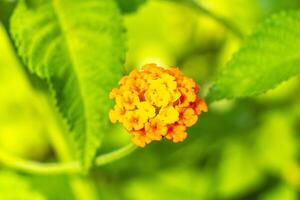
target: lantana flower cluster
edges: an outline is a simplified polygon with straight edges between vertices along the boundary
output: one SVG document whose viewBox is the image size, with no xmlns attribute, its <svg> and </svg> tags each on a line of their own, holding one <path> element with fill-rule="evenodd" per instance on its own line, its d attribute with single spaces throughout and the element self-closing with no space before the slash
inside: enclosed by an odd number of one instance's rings
<svg viewBox="0 0 300 200">
<path fill-rule="evenodd" d="M 207 106 L 204 100 L 198 97 L 199 87 L 193 80 L 183 75 L 178 68 L 171 68 L 165 69 L 154 64 L 147 64 L 141 70 L 135 69 L 129 75 L 122 78 L 119 83 L 120 87 L 112 89 L 110 94 L 110 98 L 115 100 L 116 103 L 113 109 L 110 109 L 109 116 L 112 123 L 120 122 L 133 136 L 132 141 L 138 146 L 143 147 L 153 141 L 159 141 L 164 137 L 176 143 L 185 140 L 187 136 L 186 129 L 194 125 L 197 121 L 199 115 L 203 112 L 207 112 Z"/>
</svg>

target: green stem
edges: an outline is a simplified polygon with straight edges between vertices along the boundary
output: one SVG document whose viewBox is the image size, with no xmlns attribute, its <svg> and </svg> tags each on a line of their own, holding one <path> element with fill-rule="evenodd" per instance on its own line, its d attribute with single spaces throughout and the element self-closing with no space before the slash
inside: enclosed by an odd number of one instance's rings
<svg viewBox="0 0 300 200">
<path fill-rule="evenodd" d="M 220 16 L 213 13 L 209 10 L 205 8 L 194 0 L 157 0 L 160 1 L 166 1 L 172 3 L 179 3 L 186 6 L 191 8 L 196 11 L 202 14 L 204 14 L 210 17 L 223 26 L 230 31 L 237 37 L 240 39 L 243 39 L 244 34 L 235 26 L 229 21 L 226 19 Z"/>
<path fill-rule="evenodd" d="M 104 154 L 100 156 L 95 159 L 95 166 L 101 166 L 110 163 L 126 156 L 133 152 L 133 151 L 137 149 L 137 146 L 131 143 L 117 150 L 110 153 Z"/>
<path fill-rule="evenodd" d="M 57 164 L 53 163 L 41 163 L 33 161 L 30 161 L 10 155 L 5 152 L 1 151 L 0 152 L 0 162 L 7 167 L 28 173 L 37 174 L 49 174 L 47 175 L 58 174 L 59 172 L 70 173 L 79 173 L 80 171 L 80 166 L 76 163 Z"/>
<path fill-rule="evenodd" d="M 39 174 L 43 175 L 62 174 L 80 174 L 82 171 L 79 162 L 55 163 L 43 163 L 32 161 L 27 160 L 10 155 L 5 152 L 0 151 L 0 162 L 6 166 L 26 173 Z M 136 145 L 132 144 L 129 144 L 115 151 L 105 154 L 98 156 L 95 160 L 95 167 L 104 165 L 112 162 L 122 158 L 128 155 L 136 149 Z"/>
<path fill-rule="evenodd" d="M 92 200 L 98 200 L 99 196 L 96 188 L 91 180 L 87 177 L 83 177 L 80 173 L 81 169 L 79 163 L 73 162 L 74 158 L 72 152 L 71 146 L 69 142 L 68 134 L 63 133 L 68 133 L 68 129 L 62 118 L 61 118 L 52 102 L 50 102 L 49 98 L 42 96 L 36 103 L 41 109 L 41 113 L 44 113 L 45 121 L 47 121 L 50 126 L 48 126 L 48 137 L 51 142 L 55 152 L 57 156 L 61 163 L 57 164 L 46 164 L 46 166 L 36 165 L 34 167 L 38 167 L 40 173 L 46 174 L 50 171 L 53 175 L 59 171 L 63 171 L 69 175 L 69 182 L 73 192 L 74 196 L 77 200 L 83 200 L 87 199 Z M 38 169 L 34 168 L 32 169 Z"/>
</svg>

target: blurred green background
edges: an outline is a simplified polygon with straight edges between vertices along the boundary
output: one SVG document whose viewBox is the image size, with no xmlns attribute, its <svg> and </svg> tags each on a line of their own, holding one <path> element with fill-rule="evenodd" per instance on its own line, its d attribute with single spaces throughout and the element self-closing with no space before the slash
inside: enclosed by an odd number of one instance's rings
<svg viewBox="0 0 300 200">
<path fill-rule="evenodd" d="M 90 176 L 101 199 L 114 200 L 220 200 L 300 200 L 300 77 L 295 77 L 272 90 L 255 98 L 232 101 L 224 100 L 209 105 L 209 112 L 202 115 L 196 125 L 188 131 L 189 137 L 183 143 L 173 144 L 167 141 L 152 144 L 143 149 L 139 149 L 127 157 L 103 167 L 96 168 Z M 238 48 L 242 41 L 226 28 L 211 17 L 185 5 L 178 0 L 171 1 L 147 0 L 134 0 L 141 3 L 139 8 L 126 7 L 123 11 L 128 40 L 127 45 L 126 69 L 129 71 L 146 63 L 153 62 L 163 66 L 178 66 L 186 75 L 195 79 L 202 87 L 202 96 L 219 71 Z M 0 15 L 3 22 L 0 26 L 0 149 L 21 157 L 42 161 L 50 161 L 56 159 L 48 135 L 57 128 L 51 113 L 45 105 L 45 100 L 48 96 L 43 91 L 43 86 L 37 88 L 33 78 L 23 67 L 15 52 L 5 27 L 7 23 L 6 19 L 9 3 L 0 3 Z M 271 14 L 283 10 L 300 8 L 300 0 L 198 0 L 202 5 L 213 13 L 226 19 L 246 36 L 263 20 Z M 47 199 L 54 200 L 74 199 L 67 176 L 34 176 L 13 172 L 0 165 L 0 199 L 19 199 L 5 196 L 7 191 L 16 192 L 16 188 L 20 188 L 20 192 L 30 187 L 38 194 L 23 199 Z M 117 125 L 114 131 L 106 134 L 100 153 L 110 151 L 128 143 L 130 135 Z M 21 179 L 24 183 L 14 186 L 17 179 Z"/>
</svg>

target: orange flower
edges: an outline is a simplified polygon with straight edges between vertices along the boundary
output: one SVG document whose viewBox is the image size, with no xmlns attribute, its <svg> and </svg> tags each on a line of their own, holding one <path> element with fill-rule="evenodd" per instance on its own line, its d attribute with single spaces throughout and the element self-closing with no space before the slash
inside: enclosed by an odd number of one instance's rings
<svg viewBox="0 0 300 200">
<path fill-rule="evenodd" d="M 180 86 L 184 87 L 188 90 L 191 91 L 189 90 L 193 90 L 195 89 L 197 85 L 196 84 L 192 79 L 186 77 L 185 76 L 179 84 Z"/>
<path fill-rule="evenodd" d="M 147 65 L 143 66 L 143 69 L 146 74 L 148 74 L 148 76 L 145 76 L 150 78 L 152 76 L 149 76 L 150 73 L 150 75 L 154 75 L 153 78 L 155 78 L 159 77 L 160 74 L 164 72 L 164 69 L 160 67 L 159 67 L 155 64 L 153 63 L 149 63 L 151 64 L 145 64 Z"/>
<path fill-rule="evenodd" d="M 182 107 L 188 107 L 190 103 L 194 102 L 195 101 L 197 96 L 196 95 L 193 91 L 191 91 L 186 88 L 179 88 L 179 90 L 181 94 L 180 98 L 179 99 L 179 105 L 177 106 Z"/>
<path fill-rule="evenodd" d="M 174 76 L 177 80 L 178 81 L 182 80 L 183 78 L 183 76 L 181 72 L 178 68 L 172 67 L 168 69 L 167 68 L 167 72 L 171 75 Z"/>
<path fill-rule="evenodd" d="M 144 130 L 130 132 L 135 136 L 132 138 L 132 142 L 138 146 L 141 147 L 145 147 L 145 145 L 150 143 L 151 141 L 152 140 L 145 135 L 145 130 L 143 129 Z"/>
<path fill-rule="evenodd" d="M 141 78 L 137 80 L 133 83 L 132 82 L 131 89 L 134 91 L 138 93 L 140 98 L 144 99 L 144 92 L 147 90 L 148 86 L 147 81 Z"/>
<path fill-rule="evenodd" d="M 129 79 L 129 77 L 128 76 L 124 76 L 119 82 L 119 84 L 123 85 L 126 84 Z M 114 89 L 115 89 L 115 88 L 114 87 Z"/>
<path fill-rule="evenodd" d="M 183 75 L 178 68 L 173 68 L 165 69 L 154 64 L 147 64 L 140 70 L 134 69 L 128 76 L 124 76 L 119 82 L 120 87 L 112 89 L 109 97 L 116 101 L 116 105 L 109 113 L 109 117 L 112 123 L 120 122 L 133 135 L 132 142 L 138 146 L 143 147 L 155 140 L 160 140 L 164 137 L 176 143 L 184 141 L 187 136 L 186 127 L 190 127 L 196 123 L 199 115 L 203 112 L 207 112 L 207 106 L 204 100 L 198 97 L 199 87 L 193 80 Z"/>
<path fill-rule="evenodd" d="M 117 88 L 113 88 L 109 95 L 110 100 L 111 99 L 115 99 L 117 95 L 121 94 L 120 93 L 120 90 Z"/>
<path fill-rule="evenodd" d="M 194 110 L 197 115 L 199 115 L 203 112 L 207 112 L 208 110 L 207 104 L 206 104 L 204 100 L 199 98 L 200 97 L 197 97 L 195 102 L 192 103 L 191 106 Z"/>
<path fill-rule="evenodd" d="M 129 131 L 134 130 L 139 130 L 143 128 L 147 120 L 147 118 L 141 111 L 137 110 L 133 111 L 127 111 L 125 115 L 125 119 L 123 123 L 124 125 Z"/>
<path fill-rule="evenodd" d="M 124 106 L 126 110 L 133 110 L 135 107 L 139 102 L 139 98 L 134 92 L 128 91 L 124 91 L 124 92 L 117 96 L 116 97 L 116 101 L 117 105 Z"/>
<path fill-rule="evenodd" d="M 121 107 L 117 105 L 116 106 L 115 104 L 114 109 L 110 110 L 109 115 L 109 117 L 112 123 L 116 123 L 118 121 L 122 122 L 123 118 L 124 114 L 125 116 L 126 111 L 124 107 Z"/>
<path fill-rule="evenodd" d="M 197 122 L 198 118 L 198 117 L 195 112 L 192 108 L 186 108 L 188 109 L 184 109 L 183 112 L 180 113 L 180 119 L 179 123 L 186 125 L 187 127 L 191 127 L 192 126 Z"/>
<path fill-rule="evenodd" d="M 180 125 L 176 124 L 177 125 L 173 125 L 169 126 L 167 135 L 166 136 L 167 139 L 171 140 L 175 143 L 176 143 L 180 142 L 186 139 L 187 135 L 188 134 L 184 131 L 186 131 L 186 127 L 184 125 Z"/>
<path fill-rule="evenodd" d="M 153 119 L 149 121 L 151 122 L 146 123 L 145 129 L 147 137 L 148 137 L 153 140 L 161 140 L 163 135 L 164 136 L 165 136 L 167 132 L 167 128 L 166 126 L 161 120 L 157 119 Z"/>
</svg>

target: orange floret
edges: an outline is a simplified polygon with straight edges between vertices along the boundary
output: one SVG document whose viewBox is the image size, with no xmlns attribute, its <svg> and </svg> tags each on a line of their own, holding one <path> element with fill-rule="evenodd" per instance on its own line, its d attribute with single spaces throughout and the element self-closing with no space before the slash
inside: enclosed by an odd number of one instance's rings
<svg viewBox="0 0 300 200">
<path fill-rule="evenodd" d="M 116 104 L 120 106 L 122 106 L 127 110 L 133 110 L 137 105 L 140 101 L 138 95 L 131 91 L 124 91 L 124 92 L 116 96 Z"/>
<path fill-rule="evenodd" d="M 198 97 L 199 87 L 193 80 L 183 75 L 179 69 L 174 67 L 167 69 L 160 67 L 155 64 L 147 64 L 140 70 L 134 69 L 128 76 L 124 76 L 119 82 L 120 87 L 112 89 L 109 97 L 115 100 L 116 104 L 113 109 L 109 112 L 109 117 L 112 123 L 120 122 L 133 135 L 132 142 L 138 146 L 143 147 L 155 140 L 160 140 L 165 137 L 175 143 L 184 141 L 187 136 L 186 129 L 196 123 L 200 114 L 208 111 L 207 106 L 204 100 Z"/>
<path fill-rule="evenodd" d="M 167 132 L 167 127 L 165 123 L 157 118 L 150 120 L 145 126 L 146 136 L 150 138 L 152 140 L 161 140 L 163 135 L 164 136 L 165 136 Z"/>
<path fill-rule="evenodd" d="M 186 131 L 186 127 L 183 125 L 176 124 L 174 125 L 169 126 L 167 135 L 166 136 L 167 139 L 171 140 L 175 143 L 181 142 L 182 141 L 186 139 L 187 135 Z"/>
<path fill-rule="evenodd" d="M 109 117 L 112 123 L 116 123 L 117 121 L 122 122 L 122 121 L 124 118 L 126 111 L 126 109 L 125 108 L 121 106 L 116 105 L 115 104 L 114 109 L 110 110 L 109 115 Z"/>
<path fill-rule="evenodd" d="M 143 129 L 139 131 L 134 131 L 130 132 L 133 134 L 132 142 L 138 146 L 141 147 L 145 147 L 145 145 L 151 143 L 152 140 L 145 135 L 145 130 Z"/>
<path fill-rule="evenodd" d="M 187 127 L 191 127 L 192 126 L 197 122 L 198 118 L 198 117 L 195 112 L 192 108 L 188 108 L 184 110 L 181 114 L 179 123 L 183 124 Z"/>
<path fill-rule="evenodd" d="M 191 104 L 191 106 L 194 110 L 197 115 L 199 115 L 203 112 L 207 112 L 208 110 L 208 108 L 206 103 L 202 98 L 201 100 L 198 96 L 196 100 L 196 101 Z"/>
<path fill-rule="evenodd" d="M 181 94 L 181 95 L 178 101 L 179 101 L 178 106 L 181 107 L 188 107 L 190 104 L 191 103 L 195 101 L 197 96 L 195 92 L 187 89 L 188 88 L 184 88 L 183 87 L 179 88 L 179 90 Z"/>
<path fill-rule="evenodd" d="M 125 121 L 124 119 L 123 124 L 127 129 L 127 130 L 131 131 L 132 130 L 138 130 L 142 129 L 145 125 L 146 121 L 147 123 L 147 118 L 144 114 L 144 113 L 139 110 L 134 110 L 136 111 L 127 111 L 125 115 Z"/>
</svg>

